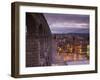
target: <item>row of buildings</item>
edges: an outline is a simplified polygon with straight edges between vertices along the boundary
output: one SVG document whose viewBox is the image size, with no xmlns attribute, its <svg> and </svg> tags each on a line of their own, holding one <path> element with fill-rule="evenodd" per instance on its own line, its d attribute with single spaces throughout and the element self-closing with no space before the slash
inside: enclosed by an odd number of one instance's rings
<svg viewBox="0 0 100 80">
<path fill-rule="evenodd" d="M 68 60 L 73 61 L 78 60 L 76 61 L 80 60 L 84 60 L 83 59 L 89 60 L 89 38 L 80 36 L 80 35 L 65 34 L 54 34 L 53 37 L 53 42 L 54 40 L 56 44 L 54 44 L 58 46 L 56 46 L 57 54 L 57 55 L 62 56 L 63 56 L 63 60 L 66 61 L 70 61 Z"/>
</svg>

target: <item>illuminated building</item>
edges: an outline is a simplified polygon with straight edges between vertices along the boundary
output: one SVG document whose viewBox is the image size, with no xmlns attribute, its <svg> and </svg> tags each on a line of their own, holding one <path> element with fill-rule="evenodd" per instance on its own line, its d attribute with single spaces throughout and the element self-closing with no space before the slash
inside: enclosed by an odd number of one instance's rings
<svg viewBox="0 0 100 80">
<path fill-rule="evenodd" d="M 89 41 L 83 37 L 74 35 L 64 34 L 55 34 L 54 33 L 53 38 L 55 37 L 55 39 L 54 39 L 56 42 L 57 47 L 57 51 L 58 55 L 63 57 L 63 61 L 67 61 L 65 62 L 70 61 L 79 61 L 87 58 L 88 55 L 89 57 Z"/>
</svg>

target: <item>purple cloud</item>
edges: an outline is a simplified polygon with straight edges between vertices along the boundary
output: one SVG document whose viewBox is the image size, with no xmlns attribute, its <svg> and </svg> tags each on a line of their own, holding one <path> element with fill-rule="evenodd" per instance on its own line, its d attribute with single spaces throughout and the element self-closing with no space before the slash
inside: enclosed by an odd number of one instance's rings
<svg viewBox="0 0 100 80">
<path fill-rule="evenodd" d="M 69 14 L 50 14 L 52 13 L 48 14 L 50 13 L 45 13 L 44 15 L 50 28 L 52 33 L 65 33 L 74 32 L 72 33 L 79 31 L 77 32 L 83 33 L 81 32 L 85 33 L 88 33 L 89 31 L 89 15 L 83 15 Z"/>
</svg>

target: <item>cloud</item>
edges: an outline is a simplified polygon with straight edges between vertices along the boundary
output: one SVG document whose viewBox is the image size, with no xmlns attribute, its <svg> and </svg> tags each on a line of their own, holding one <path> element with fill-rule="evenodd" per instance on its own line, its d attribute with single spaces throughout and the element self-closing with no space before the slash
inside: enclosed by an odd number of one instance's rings
<svg viewBox="0 0 100 80">
<path fill-rule="evenodd" d="M 54 23 L 53 23 L 49 25 L 51 29 L 52 28 L 55 28 L 53 27 L 60 28 L 58 27 L 63 28 L 61 27 L 70 28 L 89 28 L 89 24 L 85 23 L 79 23 L 67 22 L 56 22 Z"/>
<path fill-rule="evenodd" d="M 82 32 L 84 33 L 87 32 L 85 33 L 89 32 L 89 15 L 83 15 L 69 14 L 53 14 L 45 13 L 44 16 L 45 17 L 50 28 L 52 33 L 64 33 L 77 32 L 77 31 L 81 33 Z"/>
<path fill-rule="evenodd" d="M 55 28 L 51 29 L 52 33 L 89 33 L 89 29 L 81 28 L 69 28 L 61 27 L 63 28 L 58 27 L 60 28 Z"/>
</svg>

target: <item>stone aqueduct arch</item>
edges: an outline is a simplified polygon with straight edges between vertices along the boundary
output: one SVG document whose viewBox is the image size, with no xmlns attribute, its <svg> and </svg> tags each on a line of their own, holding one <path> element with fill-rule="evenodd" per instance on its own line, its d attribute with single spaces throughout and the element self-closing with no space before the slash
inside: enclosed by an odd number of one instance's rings
<svg viewBox="0 0 100 80">
<path fill-rule="evenodd" d="M 52 50 L 51 45 L 51 32 L 49 27 L 45 19 L 45 18 L 42 13 L 26 13 L 26 67 L 42 66 L 50 66 L 51 64 L 51 59 L 52 61 L 51 56 L 51 48 Z"/>
</svg>

